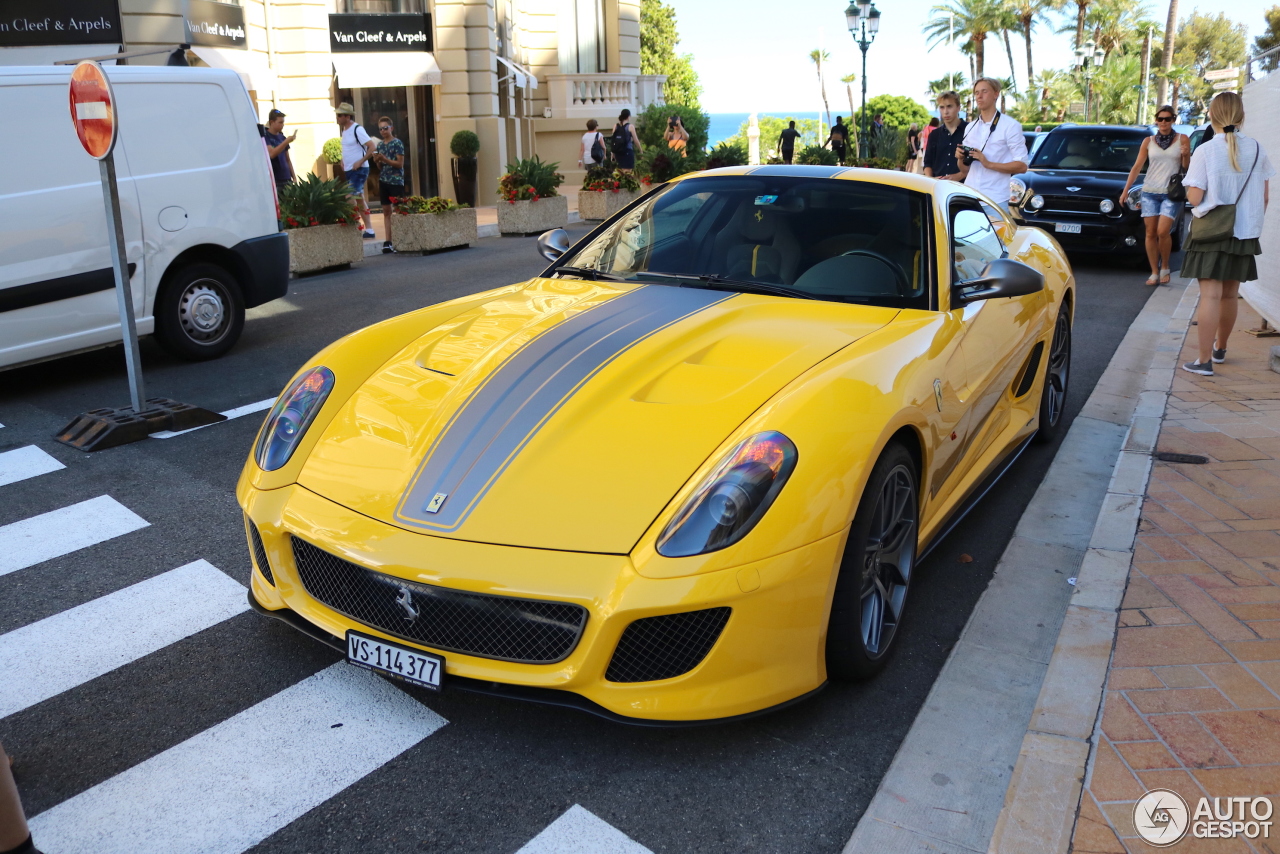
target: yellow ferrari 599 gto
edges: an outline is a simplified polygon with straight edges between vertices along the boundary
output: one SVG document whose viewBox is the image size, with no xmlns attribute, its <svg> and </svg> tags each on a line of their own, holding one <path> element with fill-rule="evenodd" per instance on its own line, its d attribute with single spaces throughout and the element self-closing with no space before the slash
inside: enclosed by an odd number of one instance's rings
<svg viewBox="0 0 1280 854">
<path fill-rule="evenodd" d="M 753 714 L 802 699 L 833 679 L 867 679 L 887 662 L 906 611 L 915 566 L 1030 440 L 1060 430 L 1069 374 L 1075 279 L 1056 241 L 1038 228 L 1020 228 L 986 198 L 957 183 L 880 170 L 768 165 L 692 174 L 654 189 L 572 246 L 559 229 L 538 239 L 552 265 L 534 279 L 395 317 L 348 336 L 315 355 L 295 376 L 270 412 L 237 486 L 253 561 L 251 605 L 341 649 L 351 662 L 430 689 L 469 689 L 564 705 L 635 723 L 691 723 Z"/>
</svg>

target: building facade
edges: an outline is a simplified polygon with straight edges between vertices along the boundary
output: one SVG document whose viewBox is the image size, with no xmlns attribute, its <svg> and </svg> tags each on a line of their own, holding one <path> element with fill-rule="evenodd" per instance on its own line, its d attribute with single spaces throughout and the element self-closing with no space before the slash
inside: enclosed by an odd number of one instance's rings
<svg viewBox="0 0 1280 854">
<path fill-rule="evenodd" d="M 357 119 L 376 140 L 378 117 L 390 116 L 407 150 L 406 186 L 416 194 L 454 196 L 449 141 L 458 130 L 472 130 L 479 136 L 479 205 L 495 201 L 497 181 L 508 161 L 536 154 L 559 165 L 571 182 L 580 176 L 578 147 L 588 119 L 595 119 L 607 136 L 622 108 L 637 112 L 662 98 L 663 77 L 640 75 L 640 0 L 175 0 L 43 0 L 0 13 L 0 65 L 39 65 L 126 53 L 124 64 L 173 64 L 177 53 L 188 63 L 236 70 L 262 123 L 274 107 L 286 114 L 286 132 L 298 132 L 290 152 L 296 172 L 331 177 L 334 168 L 321 156 L 324 143 L 337 135 L 334 107 L 345 100 L 355 107 Z M 181 140 L 181 105 L 175 105 L 174 126 L 155 130 Z"/>
</svg>

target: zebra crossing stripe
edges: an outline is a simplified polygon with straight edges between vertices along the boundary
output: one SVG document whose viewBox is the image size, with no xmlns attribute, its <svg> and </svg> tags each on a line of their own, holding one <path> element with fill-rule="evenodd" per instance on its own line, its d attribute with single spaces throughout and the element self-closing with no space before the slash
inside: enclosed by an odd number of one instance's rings
<svg viewBox="0 0 1280 854">
<path fill-rule="evenodd" d="M 0 696 L 0 718 L 6 717 L 95 678 L 229 618 L 248 609 L 244 587 L 204 560 L 199 560 L 0 636 L 0 684 L 7 686 Z"/>
<path fill-rule="evenodd" d="M 623 833 L 579 805 L 575 804 L 533 839 L 520 849 L 516 854 L 653 854 L 650 850 L 631 839 Z"/>
<path fill-rule="evenodd" d="M 149 523 L 109 496 L 95 498 L 0 527 L 0 576 L 82 549 L 148 526 Z"/>
<path fill-rule="evenodd" d="M 172 854 L 240 854 L 420 742 L 448 722 L 373 673 L 339 662 L 205 731 L 36 816 L 28 825 L 44 854 L 68 854 L 91 851 L 97 854 L 134 854 L 139 851 L 161 851 Z"/>
<path fill-rule="evenodd" d="M 36 446 L 30 445 L 13 450 L 0 453 L 0 486 L 6 485 L 65 468 L 64 464 Z"/>
<path fill-rule="evenodd" d="M 234 408 L 220 413 L 228 420 L 232 420 L 244 416 L 269 409 L 274 405 L 276 398 L 268 399 Z M 213 425 L 205 425 L 178 431 L 160 431 L 149 435 L 151 439 L 166 439 L 181 435 Z"/>
</svg>

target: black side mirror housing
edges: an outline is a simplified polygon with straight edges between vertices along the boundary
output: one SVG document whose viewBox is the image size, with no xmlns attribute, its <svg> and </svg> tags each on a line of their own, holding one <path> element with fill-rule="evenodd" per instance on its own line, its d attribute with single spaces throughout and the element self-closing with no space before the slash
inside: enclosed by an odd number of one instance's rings
<svg viewBox="0 0 1280 854">
<path fill-rule="evenodd" d="M 953 293 L 963 302 L 1023 296 L 1038 293 L 1044 290 L 1045 283 L 1043 274 L 1026 264 L 1007 258 L 1001 258 L 990 262 L 979 278 L 957 283 L 953 288 Z"/>
<path fill-rule="evenodd" d="M 537 239 L 537 247 L 540 254 L 549 261 L 556 261 L 567 252 L 571 245 L 568 233 L 562 228 L 556 228 L 540 235 Z"/>
</svg>

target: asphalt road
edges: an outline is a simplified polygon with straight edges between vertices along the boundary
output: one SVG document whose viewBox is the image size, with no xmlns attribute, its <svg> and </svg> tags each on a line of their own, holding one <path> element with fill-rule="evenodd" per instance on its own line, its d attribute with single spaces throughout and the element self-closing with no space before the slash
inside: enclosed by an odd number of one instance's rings
<svg viewBox="0 0 1280 854">
<path fill-rule="evenodd" d="M 621 726 L 580 713 L 457 692 L 408 692 L 449 723 L 277 831 L 251 850 L 267 852 L 514 852 L 577 803 L 654 852 L 839 852 L 911 724 L 1057 447 L 1034 445 L 967 519 L 919 568 L 898 650 L 887 671 L 868 685 L 835 684 L 803 704 L 755 720 L 696 729 L 658 730 Z M 258 414 L 183 435 L 85 456 L 50 439 L 76 412 L 128 402 L 122 352 L 116 347 L 0 374 L 0 451 L 35 444 L 67 468 L 0 488 L 0 527 L 94 497 L 108 494 L 150 523 L 142 529 L 0 577 L 0 636 L 201 558 L 244 583 L 249 565 L 234 485 L 262 415 Z M 0 740 L 16 759 L 15 771 L 29 815 L 39 814 L 242 712 L 338 661 L 334 652 L 271 620 L 246 611 L 0 720 Z M 239 345 L 221 361 L 199 364 L 177 362 L 148 340 L 141 345 L 149 394 L 223 410 L 273 397 L 303 360 L 336 338 L 380 319 L 449 298 L 522 280 L 543 268 L 532 239 L 494 238 L 472 248 L 423 258 L 378 257 L 353 270 L 294 280 L 287 299 L 253 311 Z M 1066 417 L 1074 418 L 1148 294 L 1141 272 L 1080 264 L 1073 369 Z"/>
</svg>

